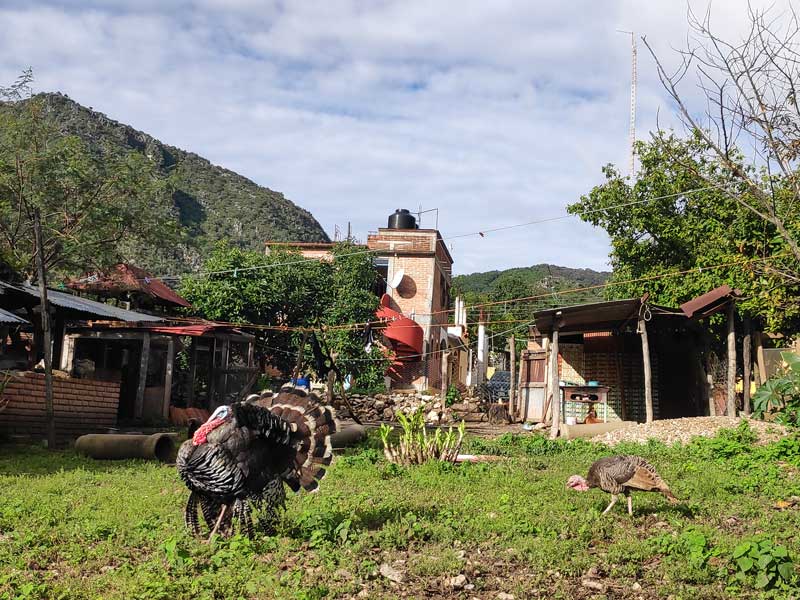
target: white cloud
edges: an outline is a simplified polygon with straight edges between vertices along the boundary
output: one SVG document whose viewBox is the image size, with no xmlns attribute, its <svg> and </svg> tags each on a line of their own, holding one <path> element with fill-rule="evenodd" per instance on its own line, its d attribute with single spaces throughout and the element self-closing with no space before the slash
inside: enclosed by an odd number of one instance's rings
<svg viewBox="0 0 800 600">
<path fill-rule="evenodd" d="M 395 207 L 439 207 L 439 227 L 446 236 L 564 214 L 564 207 L 601 181 L 600 167 L 610 161 L 627 168 L 630 42 L 615 29 L 632 29 L 647 36 L 660 54 L 673 60 L 670 48 L 683 45 L 687 33 L 685 4 L 668 1 L 569 2 L 557 8 L 551 3 L 469 0 L 464 2 L 329 0 L 323 3 L 209 0 L 166 3 L 154 1 L 18 1 L 0 9 L 5 34 L 0 41 L 0 82 L 10 82 L 25 66 L 33 66 L 39 90 L 56 90 L 169 143 L 193 151 L 276 190 L 312 212 L 329 232 L 350 221 L 359 236 L 382 225 Z M 603 232 L 572 219 L 453 242 L 457 273 L 549 262 L 570 266 L 604 268 L 609 247 Z M 662 124 L 674 121 L 648 55 L 640 43 L 638 126 L 639 138 L 654 126 L 657 112 Z M 734 35 L 745 25 L 745 0 L 716 4 L 713 19 L 726 34 Z"/>
</svg>

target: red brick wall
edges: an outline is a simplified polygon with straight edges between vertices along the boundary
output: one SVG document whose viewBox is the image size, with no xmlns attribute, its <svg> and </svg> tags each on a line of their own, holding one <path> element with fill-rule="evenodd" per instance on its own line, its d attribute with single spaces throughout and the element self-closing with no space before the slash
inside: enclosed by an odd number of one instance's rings
<svg viewBox="0 0 800 600">
<path fill-rule="evenodd" d="M 84 379 L 53 378 L 54 406 L 57 439 L 61 444 L 87 433 L 101 432 L 116 425 L 120 387 L 119 383 Z M 8 383 L 3 394 L 3 403 L 8 400 L 7 406 L 0 414 L 0 435 L 40 439 L 46 438 L 45 417 L 45 394 L 44 375 L 36 373 L 22 373 Z"/>
</svg>

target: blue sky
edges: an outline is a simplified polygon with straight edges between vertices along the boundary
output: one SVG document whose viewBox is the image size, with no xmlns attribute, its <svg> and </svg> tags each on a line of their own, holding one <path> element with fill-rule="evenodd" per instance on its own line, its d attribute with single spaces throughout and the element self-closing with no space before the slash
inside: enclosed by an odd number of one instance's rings
<svg viewBox="0 0 800 600">
<path fill-rule="evenodd" d="M 34 68 L 37 91 L 61 91 L 81 103 L 277 190 L 312 213 L 329 233 L 350 223 L 358 237 L 383 225 L 394 208 L 439 208 L 439 227 L 444 237 L 561 215 L 566 206 L 602 180 L 600 168 L 610 162 L 627 168 L 631 39 L 615 30 L 633 30 L 647 37 L 669 64 L 687 36 L 686 3 L 669 0 L 547 3 L 524 1 L 343 0 L 278 2 L 242 0 L 155 1 L 7 1 L 0 4 L 0 83 L 10 83 L 27 65 Z M 452 241 L 457 274 L 546 262 L 575 267 L 607 268 L 608 240 L 603 232 L 573 219 Z M 657 81 L 652 60 L 639 44 L 638 138 L 655 126 L 676 123 L 672 109 Z M 713 20 L 720 33 L 736 37 L 745 25 L 746 1 L 729 0 L 712 5 Z M 703 11 L 708 3 L 692 1 L 692 8 Z M 422 226 L 434 225 L 426 215 Z"/>
</svg>

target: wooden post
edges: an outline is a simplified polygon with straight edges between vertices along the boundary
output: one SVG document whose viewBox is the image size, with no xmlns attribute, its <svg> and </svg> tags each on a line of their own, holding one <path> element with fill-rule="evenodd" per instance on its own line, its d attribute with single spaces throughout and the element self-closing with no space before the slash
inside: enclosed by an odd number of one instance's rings
<svg viewBox="0 0 800 600">
<path fill-rule="evenodd" d="M 172 384 L 173 376 L 175 352 L 175 338 L 170 336 L 168 341 L 164 387 L 164 394 L 162 411 L 162 415 L 165 420 L 169 420 L 169 410 L 171 399 Z"/>
<path fill-rule="evenodd" d="M 756 360 L 758 368 L 759 384 L 762 385 L 767 381 L 767 377 L 766 366 L 763 349 L 763 331 L 757 331 L 755 335 L 756 355 Z"/>
<path fill-rule="evenodd" d="M 751 323 L 749 318 L 745 318 L 743 324 L 744 333 L 743 342 L 743 408 L 744 414 L 749 416 L 751 414 L 750 397 L 750 388 L 752 360 L 751 353 L 752 346 L 751 333 Z"/>
<path fill-rule="evenodd" d="M 143 336 L 143 340 L 140 361 L 139 378 L 134 408 L 134 415 L 135 419 L 141 419 L 143 415 L 144 395 L 146 383 L 150 350 L 150 334 L 145 332 Z"/>
<path fill-rule="evenodd" d="M 230 339 L 224 338 L 222 341 L 222 346 L 221 367 L 222 365 L 220 380 L 221 393 L 220 404 L 228 404 L 227 396 L 228 382 L 229 375 L 228 375 L 230 351 Z"/>
<path fill-rule="evenodd" d="M 727 310 L 727 356 L 728 360 L 727 369 L 727 416 L 736 417 L 736 396 L 735 392 L 736 370 L 736 364 L 735 323 L 735 303 L 731 300 L 728 305 Z"/>
<path fill-rule="evenodd" d="M 443 407 L 445 402 L 449 385 L 448 378 L 449 380 L 449 363 L 450 351 L 441 351 L 440 354 L 441 361 L 440 370 L 440 396 Z"/>
<path fill-rule="evenodd" d="M 480 385 L 485 382 L 487 366 L 486 362 L 486 340 L 485 325 L 483 322 L 483 318 L 481 315 L 481 321 L 478 326 L 478 330 L 477 353 L 478 353 L 476 369 L 477 373 L 476 384 Z"/>
<path fill-rule="evenodd" d="M 646 420 L 647 424 L 653 422 L 654 416 L 652 390 L 652 375 L 649 348 L 648 333 L 647 335 L 646 321 L 640 317 L 639 320 L 639 330 L 641 338 L 644 376 L 645 398 Z"/>
<path fill-rule="evenodd" d="M 198 345 L 200 338 L 194 337 L 191 340 L 191 346 L 192 346 L 190 355 L 189 376 L 189 388 L 187 392 L 187 407 L 194 407 L 195 395 L 195 384 L 197 369 L 198 349 Z"/>
<path fill-rule="evenodd" d="M 552 334 L 552 341 L 550 349 L 550 366 L 549 370 L 550 382 L 550 395 L 552 406 L 552 420 L 550 438 L 554 439 L 558 436 L 560 427 L 561 413 L 561 404 L 559 382 L 558 357 L 559 349 L 559 333 L 557 323 L 554 323 L 554 328 Z M 556 317 L 560 318 L 560 312 Z"/>
<path fill-rule="evenodd" d="M 711 349 L 708 344 L 706 347 L 706 363 L 705 368 L 708 393 L 708 402 L 709 416 L 716 416 L 716 405 L 714 395 L 714 375 L 712 366 Z"/>
<path fill-rule="evenodd" d="M 551 411 L 552 406 L 551 399 L 551 379 L 549 375 L 550 371 L 550 358 L 549 354 L 550 342 L 550 338 L 543 335 L 542 348 L 545 354 L 544 375 L 544 400 L 542 414 L 542 423 L 548 423 L 548 416 Z"/>
<path fill-rule="evenodd" d="M 52 346 L 49 308 L 44 257 L 43 240 L 39 209 L 34 210 L 34 233 L 36 248 L 36 259 L 40 298 L 41 325 L 43 336 L 43 348 L 45 372 L 45 412 L 47 443 L 49 449 L 53 449 L 56 443 L 55 422 L 53 399 L 52 359 Z"/>
<path fill-rule="evenodd" d="M 510 417 L 514 420 L 516 420 L 518 416 L 517 406 L 516 367 L 516 345 L 515 336 L 512 334 L 509 340 L 510 350 L 510 376 L 508 408 Z"/>
</svg>

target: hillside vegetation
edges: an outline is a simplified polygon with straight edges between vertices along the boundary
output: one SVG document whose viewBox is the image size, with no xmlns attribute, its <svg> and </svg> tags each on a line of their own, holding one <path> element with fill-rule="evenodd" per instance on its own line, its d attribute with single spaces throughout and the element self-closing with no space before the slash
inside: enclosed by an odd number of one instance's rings
<svg viewBox="0 0 800 600">
<path fill-rule="evenodd" d="M 312 215 L 286 198 L 283 194 L 261 186 L 241 175 L 211 163 L 205 158 L 164 143 L 145 133 L 82 105 L 64 95 L 56 93 L 36 96 L 44 99 L 49 113 L 65 134 L 78 136 L 94 151 L 101 153 L 139 152 L 148 157 L 163 175 L 171 178 L 173 202 L 185 240 L 172 256 L 159 258 L 139 249 L 141 266 L 151 269 L 173 268 L 182 271 L 199 265 L 201 256 L 216 242 L 223 239 L 246 249 L 262 250 L 265 240 L 292 241 L 328 241 L 328 236 Z"/>
<path fill-rule="evenodd" d="M 581 287 L 587 287 L 605 283 L 611 275 L 609 272 L 601 272 L 590 269 L 577 269 L 546 264 L 538 264 L 529 267 L 515 268 L 504 270 L 497 270 L 456 276 L 453 280 L 453 285 L 461 294 L 490 294 L 511 279 L 525 283 L 532 289 L 538 289 L 542 291 L 551 290 L 555 291 Z M 602 290 L 587 292 L 582 296 L 594 299 L 603 299 Z M 565 302 L 571 305 L 575 302 Z"/>
</svg>

